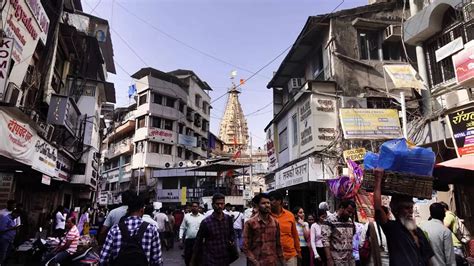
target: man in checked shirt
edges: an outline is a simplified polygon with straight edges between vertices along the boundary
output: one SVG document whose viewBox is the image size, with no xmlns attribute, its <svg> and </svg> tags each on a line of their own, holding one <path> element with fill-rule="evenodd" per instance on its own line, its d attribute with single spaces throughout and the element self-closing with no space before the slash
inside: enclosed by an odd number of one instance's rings
<svg viewBox="0 0 474 266">
<path fill-rule="evenodd" d="M 133 238 L 138 233 L 143 222 L 141 218 L 144 212 L 144 202 L 142 198 L 138 196 L 133 196 L 129 203 L 127 215 L 117 224 L 112 227 L 108 233 L 106 240 L 100 255 L 100 265 L 133 265 L 157 265 L 161 266 L 163 264 L 162 259 L 161 247 L 158 230 L 156 226 L 149 224 L 145 228 L 144 226 L 143 236 L 139 237 L 141 241 L 141 246 L 146 259 L 139 256 L 132 258 L 127 257 L 126 249 L 121 252 L 122 241 L 124 241 L 124 233 Z M 128 232 L 121 232 L 121 224 L 126 226 Z M 133 261 L 132 264 L 125 262 L 127 261 Z"/>
</svg>

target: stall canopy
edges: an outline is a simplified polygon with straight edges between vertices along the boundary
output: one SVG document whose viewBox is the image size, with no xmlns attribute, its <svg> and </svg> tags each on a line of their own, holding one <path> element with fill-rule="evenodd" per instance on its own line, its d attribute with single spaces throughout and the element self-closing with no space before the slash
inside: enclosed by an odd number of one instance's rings
<svg viewBox="0 0 474 266">
<path fill-rule="evenodd" d="M 453 159 L 437 164 L 434 169 L 433 174 L 435 178 L 435 184 L 446 186 L 448 184 L 453 184 L 474 185 L 474 156 L 467 156 Z"/>
<path fill-rule="evenodd" d="M 192 171 L 197 172 L 195 171 L 204 172 L 221 172 L 238 169 L 249 167 L 249 165 L 247 164 L 243 164 L 226 161 L 220 161 L 222 162 L 218 162 L 198 167 L 189 170 L 187 171 Z"/>
<path fill-rule="evenodd" d="M 453 159 L 437 164 L 437 166 L 447 167 L 452 168 L 456 168 L 474 171 L 474 156 L 466 156 L 462 157 Z"/>
</svg>

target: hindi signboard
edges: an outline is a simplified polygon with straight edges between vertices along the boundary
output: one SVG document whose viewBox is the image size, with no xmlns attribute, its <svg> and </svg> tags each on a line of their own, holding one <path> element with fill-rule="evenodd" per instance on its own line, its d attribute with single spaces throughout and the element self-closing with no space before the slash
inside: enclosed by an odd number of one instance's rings
<svg viewBox="0 0 474 266">
<path fill-rule="evenodd" d="M 340 119 L 345 139 L 390 139 L 402 137 L 402 133 L 398 111 L 394 109 L 340 109 Z"/>
<path fill-rule="evenodd" d="M 285 168 L 275 173 L 275 189 L 279 189 L 288 187 L 306 182 L 308 182 L 309 174 L 309 165 L 308 167 L 309 162 L 308 158 L 303 160 Z"/>
<path fill-rule="evenodd" d="M 456 147 L 456 151 L 459 157 L 470 155 L 473 156 L 474 154 L 474 107 L 472 106 L 465 109 L 454 112 L 455 113 L 448 114 L 447 119 L 448 119 L 454 143 Z"/>
</svg>

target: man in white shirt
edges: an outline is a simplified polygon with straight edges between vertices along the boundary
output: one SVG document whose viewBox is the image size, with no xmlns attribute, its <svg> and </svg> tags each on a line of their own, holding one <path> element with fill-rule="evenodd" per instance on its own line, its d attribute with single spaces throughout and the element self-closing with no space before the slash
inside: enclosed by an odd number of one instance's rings
<svg viewBox="0 0 474 266">
<path fill-rule="evenodd" d="M 199 230 L 200 225 L 202 220 L 204 219 L 204 215 L 199 213 L 199 202 L 192 202 L 191 213 L 186 214 L 182 223 L 181 224 L 179 232 L 179 237 L 182 246 L 184 243 L 184 250 L 185 264 L 188 266 L 191 260 L 193 252 L 193 248 L 195 241 L 196 236 Z"/>
<path fill-rule="evenodd" d="M 159 234 L 160 234 L 160 240 L 162 244 L 166 249 L 167 250 L 169 250 L 170 245 L 167 242 L 167 240 L 165 232 L 167 227 L 167 223 L 169 222 L 168 216 L 165 213 L 163 209 L 161 209 L 162 212 L 161 213 L 160 210 L 155 211 L 154 220 L 156 221 Z"/>
<path fill-rule="evenodd" d="M 154 210 L 154 209 L 153 205 L 150 204 L 146 206 L 142 218 L 143 221 L 155 226 L 156 227 L 158 228 L 158 224 L 157 223 L 152 217 Z"/>
<path fill-rule="evenodd" d="M 236 238 L 236 242 L 238 245 L 240 249 L 242 249 L 243 239 L 243 232 L 244 216 L 242 212 L 238 211 L 234 211 L 233 214 L 233 222 L 234 220 L 233 226 Z"/>
</svg>

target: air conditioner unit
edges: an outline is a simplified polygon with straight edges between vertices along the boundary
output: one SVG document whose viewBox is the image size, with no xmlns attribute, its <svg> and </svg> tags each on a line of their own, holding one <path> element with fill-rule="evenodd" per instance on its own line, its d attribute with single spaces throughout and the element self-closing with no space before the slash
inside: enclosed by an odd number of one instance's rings
<svg viewBox="0 0 474 266">
<path fill-rule="evenodd" d="M 472 2 L 471 2 L 467 4 L 462 8 L 463 12 L 464 22 L 468 22 L 474 19 L 474 3 Z"/>
<path fill-rule="evenodd" d="M 344 108 L 367 108 L 367 100 L 366 98 L 356 97 L 350 97 L 344 96 L 342 97 L 341 98 L 341 107 Z"/>
<path fill-rule="evenodd" d="M 448 110 L 469 103 L 472 99 L 470 97 L 467 89 L 463 89 L 459 90 L 447 93 L 441 96 L 441 104 L 442 104 L 444 108 Z"/>
<path fill-rule="evenodd" d="M 177 163 L 177 165 L 180 169 L 181 168 L 187 167 L 187 161 L 181 161 Z"/>
<path fill-rule="evenodd" d="M 165 168 L 171 168 L 175 165 L 171 162 L 165 162 L 164 165 Z"/>
<path fill-rule="evenodd" d="M 401 25 L 389 25 L 384 31 L 384 41 L 400 41 L 401 39 Z"/>
<path fill-rule="evenodd" d="M 202 166 L 207 165 L 207 161 L 203 160 L 196 160 L 194 163 L 195 165 L 199 167 Z"/>
<path fill-rule="evenodd" d="M 4 95 L 3 102 L 6 103 L 7 103 L 12 106 L 19 106 L 21 98 L 23 93 L 15 84 L 10 82 Z"/>
<path fill-rule="evenodd" d="M 299 89 L 302 87 L 305 82 L 305 79 L 303 78 L 291 78 L 288 83 L 288 89 L 291 93 L 292 90 Z"/>
</svg>

